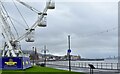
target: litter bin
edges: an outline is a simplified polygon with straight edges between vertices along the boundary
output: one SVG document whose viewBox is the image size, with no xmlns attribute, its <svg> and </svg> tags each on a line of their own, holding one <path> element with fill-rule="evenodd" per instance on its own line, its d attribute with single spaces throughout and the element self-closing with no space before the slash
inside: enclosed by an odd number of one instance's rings
<svg viewBox="0 0 120 74">
<path fill-rule="evenodd" d="M 45 67 L 45 63 L 41 63 L 40 65 L 41 67 Z"/>
</svg>

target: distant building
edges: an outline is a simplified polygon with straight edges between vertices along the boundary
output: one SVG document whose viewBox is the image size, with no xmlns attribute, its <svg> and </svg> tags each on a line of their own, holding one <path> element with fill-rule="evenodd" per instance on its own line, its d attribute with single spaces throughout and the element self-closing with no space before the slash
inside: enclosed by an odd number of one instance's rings
<svg viewBox="0 0 120 74">
<path fill-rule="evenodd" d="M 81 58 L 81 56 L 77 55 L 71 55 L 71 60 L 80 60 Z M 66 58 L 67 61 L 69 59 L 69 55 L 68 54 L 63 57 Z"/>
<path fill-rule="evenodd" d="M 29 55 L 31 61 L 32 60 L 39 60 L 39 54 L 37 53 L 37 49 L 35 47 L 35 51 L 29 50 L 25 50 L 22 52 L 26 55 Z"/>
<path fill-rule="evenodd" d="M 31 60 L 35 60 L 44 61 L 45 57 L 44 54 L 39 53 L 38 54 L 36 49 L 35 51 L 29 50 L 24 50 L 23 53 L 29 55 Z M 46 54 L 46 60 L 49 61 L 63 61 L 68 60 L 68 55 L 62 56 L 57 56 L 49 54 Z M 80 60 L 81 58 L 81 56 L 77 55 L 71 55 L 71 60 Z"/>
<path fill-rule="evenodd" d="M 80 60 L 82 58 L 78 55 L 79 56 L 74 55 L 71 55 L 71 60 Z"/>
</svg>

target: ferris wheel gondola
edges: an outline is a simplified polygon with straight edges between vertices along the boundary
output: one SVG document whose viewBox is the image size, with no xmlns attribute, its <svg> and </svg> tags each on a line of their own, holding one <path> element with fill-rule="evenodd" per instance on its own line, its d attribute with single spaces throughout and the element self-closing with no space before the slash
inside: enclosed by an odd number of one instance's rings
<svg viewBox="0 0 120 74">
<path fill-rule="evenodd" d="M 45 5 L 49 5 L 46 7 L 49 9 L 55 9 L 55 2 L 54 1 L 50 1 L 45 3 L 47 4 Z"/>
<path fill-rule="evenodd" d="M 38 26 L 41 27 L 46 27 L 47 25 L 47 13 L 38 13 L 38 19 L 40 19 L 40 16 L 43 15 L 44 15 L 43 19 L 42 20 L 38 22 Z"/>
<path fill-rule="evenodd" d="M 34 42 L 35 40 L 34 39 L 35 29 L 31 29 L 31 30 L 30 34 L 27 35 L 25 39 L 26 42 Z M 26 33 L 28 30 L 29 29 L 26 29 Z"/>
<path fill-rule="evenodd" d="M 39 23 L 38 21 L 38 26 L 41 27 L 46 27 L 47 25 L 47 20 L 45 15 L 44 17 Z"/>
</svg>

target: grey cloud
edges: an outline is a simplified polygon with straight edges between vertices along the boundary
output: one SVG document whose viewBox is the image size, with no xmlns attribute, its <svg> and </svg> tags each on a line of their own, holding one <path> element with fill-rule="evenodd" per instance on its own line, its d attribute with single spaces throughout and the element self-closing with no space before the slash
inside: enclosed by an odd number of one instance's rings
<svg viewBox="0 0 120 74">
<path fill-rule="evenodd" d="M 72 54 L 80 55 L 83 57 L 96 57 L 93 55 L 97 55 L 98 57 L 111 56 L 116 55 L 117 51 L 117 30 L 111 31 L 107 33 L 100 34 L 93 36 L 88 36 L 84 37 L 84 35 L 87 35 L 97 33 L 105 30 L 111 28 L 116 27 L 118 23 L 117 22 L 117 3 L 107 3 L 83 2 L 57 2 L 56 5 L 56 9 L 54 10 L 49 10 L 48 13 L 47 20 L 48 26 L 45 28 L 37 28 L 35 34 L 35 43 L 31 43 L 27 44 L 23 41 L 21 42 L 23 50 L 24 49 L 31 49 L 32 46 L 36 46 L 39 50 L 38 51 L 42 50 L 44 45 L 47 45 L 49 52 L 50 53 L 58 55 L 65 55 L 67 51 L 68 48 L 67 43 L 67 35 L 71 34 L 71 44 Z M 30 24 L 30 25 L 37 19 L 37 15 L 32 12 L 28 12 L 30 11 L 26 8 L 20 7 L 21 11 L 24 11 L 24 13 L 23 13 L 26 17 L 28 24 Z M 29 3 L 36 7 L 40 9 L 45 6 L 41 5 L 39 7 L 39 3 Z M 17 27 L 20 34 L 21 34 L 26 31 L 19 29 L 21 27 Z M 17 16 L 19 14 L 14 12 L 12 12 L 17 15 L 12 15 L 16 18 L 19 19 L 21 19 Z M 108 49 L 105 51 L 103 50 Z M 20 22 L 23 23 L 23 22 L 24 21 Z M 106 52 L 110 51 L 109 52 L 109 53 Z"/>
</svg>

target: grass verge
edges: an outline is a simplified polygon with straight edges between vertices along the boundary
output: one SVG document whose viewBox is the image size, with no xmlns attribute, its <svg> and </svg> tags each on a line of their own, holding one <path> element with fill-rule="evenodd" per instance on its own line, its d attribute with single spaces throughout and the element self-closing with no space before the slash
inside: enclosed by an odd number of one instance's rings
<svg viewBox="0 0 120 74">
<path fill-rule="evenodd" d="M 2 70 L 2 74 L 67 74 L 65 73 L 72 74 L 83 74 L 85 73 L 74 72 L 70 72 L 66 70 L 61 70 L 47 67 L 44 67 L 34 66 L 28 69 L 22 70 Z"/>
</svg>

